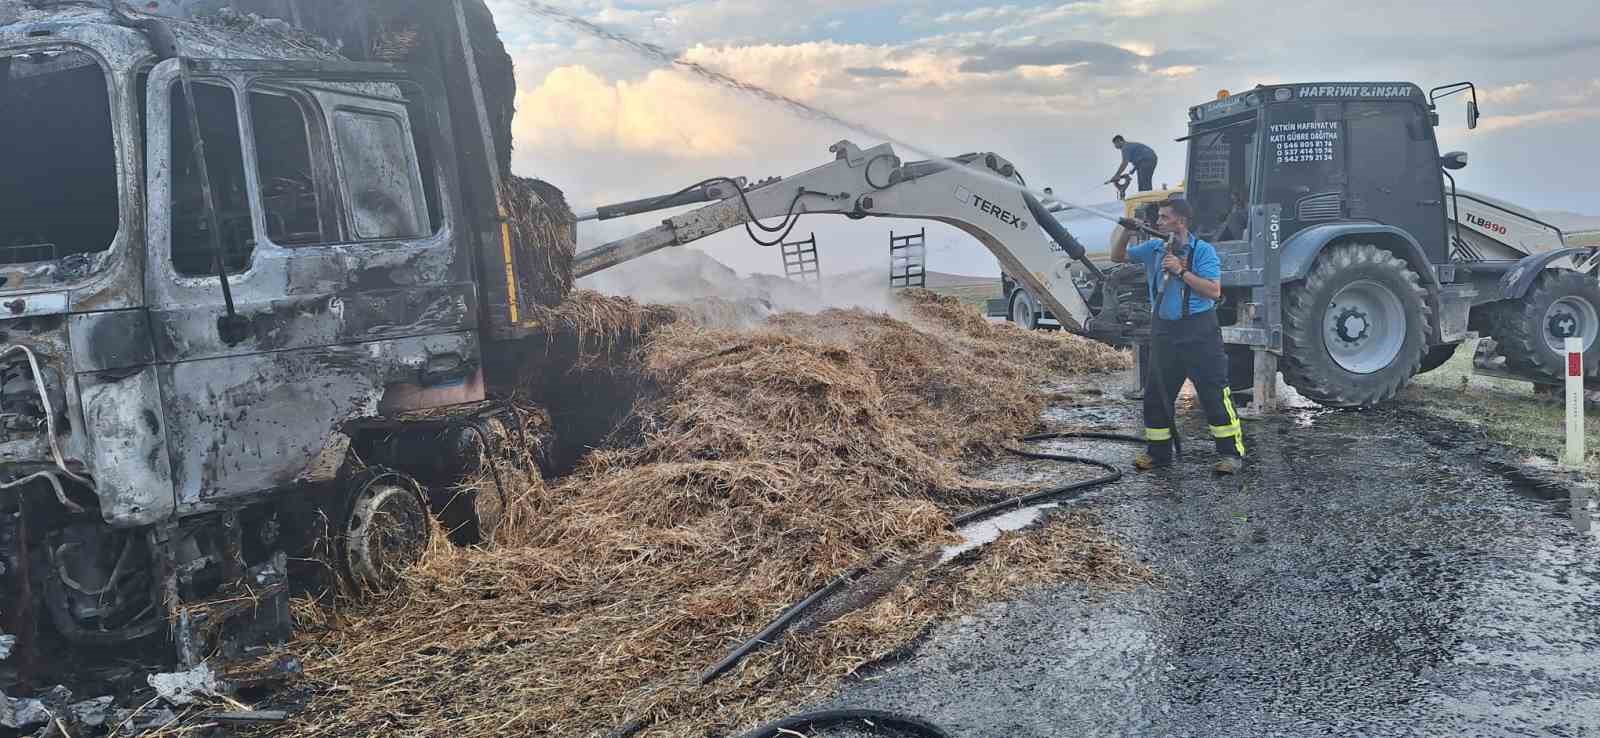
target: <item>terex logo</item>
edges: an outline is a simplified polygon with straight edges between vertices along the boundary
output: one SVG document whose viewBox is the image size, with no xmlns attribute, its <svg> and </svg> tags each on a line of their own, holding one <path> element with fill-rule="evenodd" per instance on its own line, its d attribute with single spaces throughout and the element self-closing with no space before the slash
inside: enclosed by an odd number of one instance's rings
<svg viewBox="0 0 1600 738">
<path fill-rule="evenodd" d="M 976 208 L 982 212 L 993 216 L 1002 222 L 1020 230 L 1027 230 L 1028 223 L 1020 218 L 1020 216 L 1013 214 L 991 201 L 972 192 L 963 186 L 958 186 L 955 191 L 956 199 L 961 202 Z"/>
</svg>

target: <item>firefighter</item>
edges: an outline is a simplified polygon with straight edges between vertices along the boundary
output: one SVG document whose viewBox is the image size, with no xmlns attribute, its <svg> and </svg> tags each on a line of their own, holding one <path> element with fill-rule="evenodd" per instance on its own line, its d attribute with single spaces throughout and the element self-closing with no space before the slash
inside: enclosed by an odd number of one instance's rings
<svg viewBox="0 0 1600 738">
<path fill-rule="evenodd" d="M 1144 402 L 1147 451 L 1135 460 L 1136 467 L 1146 470 L 1171 463 L 1176 398 L 1186 379 L 1192 382 L 1204 410 L 1220 458 L 1213 467 L 1218 473 L 1231 474 L 1241 470 L 1245 451 L 1241 425 L 1231 399 L 1227 358 L 1215 309 L 1221 294 L 1220 261 L 1213 245 L 1190 234 L 1194 210 L 1185 199 L 1170 199 L 1161 204 L 1156 228 L 1170 235 L 1168 240 L 1152 239 L 1135 246 L 1112 250 L 1113 261 L 1136 260 L 1146 267 L 1152 304 L 1156 305 Z"/>
</svg>

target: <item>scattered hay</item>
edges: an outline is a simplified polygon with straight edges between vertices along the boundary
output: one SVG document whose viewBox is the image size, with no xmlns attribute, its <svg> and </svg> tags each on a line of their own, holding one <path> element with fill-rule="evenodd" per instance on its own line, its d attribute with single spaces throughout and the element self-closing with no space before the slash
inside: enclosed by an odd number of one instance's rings
<svg viewBox="0 0 1600 738">
<path fill-rule="evenodd" d="M 525 338 L 500 343 L 485 349 L 487 382 L 495 394 L 537 404 L 549 411 L 555 433 L 544 457 L 550 474 L 568 474 L 583 454 L 615 437 L 637 437 L 628 430 L 639 425 L 631 416 L 635 399 L 651 389 L 637 369 L 637 350 L 652 332 L 679 319 L 676 311 L 660 306 L 642 306 L 632 300 L 579 290 L 556 308 L 535 307 L 527 317 L 540 327 Z"/>
<path fill-rule="evenodd" d="M 1063 332 L 1028 331 L 1009 323 L 992 323 L 960 300 L 926 290 L 914 289 L 897 293 L 900 302 L 906 306 L 915 322 L 947 327 L 964 340 L 972 342 L 971 349 L 982 357 L 1008 357 L 1029 362 L 1051 374 L 1072 375 L 1118 371 L 1132 367 L 1131 354 L 1098 342 Z"/>
<path fill-rule="evenodd" d="M 863 610 L 783 641 L 704 690 L 694 680 L 699 671 L 795 601 L 834 577 L 888 554 L 892 560 L 915 561 L 949 536 L 950 514 L 968 501 L 951 491 L 972 485 L 960 468 L 1036 425 L 1043 398 L 1036 389 L 1047 368 L 1066 364 L 1075 373 L 1121 366 L 1127 359 L 1067 340 L 1034 339 L 981 320 L 965 321 L 940 299 L 913 294 L 907 308 L 920 327 L 857 309 L 779 315 L 752 332 L 707 327 L 690 310 L 668 311 L 581 292 L 538 318 L 588 349 L 643 335 L 644 342 L 610 373 L 631 377 L 630 433 L 583 457 L 572 475 L 554 485 L 532 480 L 509 499 L 492 548 L 435 547 L 390 600 L 304 616 L 295 649 L 305 661 L 312 702 L 280 735 L 505 735 L 598 736 L 631 718 L 648 714 L 656 722 L 643 736 L 702 735 L 774 716 L 803 698 L 815 698 L 861 665 L 902 648 L 938 616 L 1032 583 L 1065 576 L 1100 582 L 1132 582 L 1144 575 L 1080 523 L 1054 526 L 1049 536 L 1005 539 L 958 577 L 932 580 L 925 573 Z M 546 372 L 547 395 L 567 388 Z M 602 369 L 580 363 L 577 375 L 592 377 Z"/>
<path fill-rule="evenodd" d="M 534 308 L 527 317 L 530 322 L 541 326 L 542 341 L 551 342 L 567 338 L 576 341 L 580 351 L 579 359 L 590 362 L 604 359 L 614 364 L 622 364 L 628 357 L 618 353 L 619 347 L 629 347 L 653 329 L 676 321 L 679 315 L 670 308 L 655 305 L 643 306 L 629 298 L 605 296 L 595 292 L 581 290 L 572 293 L 556 307 Z"/>
<path fill-rule="evenodd" d="M 393 63 L 403 63 L 412 61 L 413 57 L 421 48 L 424 38 L 420 28 L 414 21 L 404 20 L 396 20 L 387 24 L 374 35 L 369 56 L 372 60 Z"/>
</svg>

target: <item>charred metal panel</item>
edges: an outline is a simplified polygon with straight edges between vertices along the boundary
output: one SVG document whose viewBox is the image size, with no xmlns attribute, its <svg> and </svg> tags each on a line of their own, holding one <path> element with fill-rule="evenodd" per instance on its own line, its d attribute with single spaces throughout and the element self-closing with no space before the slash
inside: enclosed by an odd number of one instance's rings
<svg viewBox="0 0 1600 738">
<path fill-rule="evenodd" d="M 58 315 L 68 312 L 68 294 L 60 292 L 48 293 L 22 294 L 0 299 L 0 317 L 13 318 Z"/>
<path fill-rule="evenodd" d="M 171 261 L 172 218 L 165 207 L 149 209 L 150 259 L 147 283 L 160 381 L 168 412 L 169 447 L 179 514 L 193 513 L 288 486 L 330 479 L 343 464 L 349 440 L 343 429 L 352 424 L 381 422 L 385 413 L 483 399 L 483 386 L 472 379 L 481 359 L 476 335 L 478 302 L 466 250 L 453 225 L 458 206 L 451 174 L 452 149 L 444 117 L 414 122 L 428 133 L 438 165 L 440 227 L 431 236 L 368 242 L 281 246 L 259 237 L 248 269 L 229 278 L 238 313 L 249 322 L 245 339 L 229 345 L 218 332 L 217 318 L 225 313 L 216 278 L 179 276 Z M 199 73 L 229 77 L 236 89 L 249 89 L 254 80 L 271 78 L 274 89 L 291 89 L 312 79 L 366 80 L 398 79 L 401 71 L 389 65 L 228 63 L 204 62 Z M 170 137 L 151 135 L 149 149 L 151 202 L 171 201 Z M 169 131 L 173 65 L 162 65 L 152 73 L 148 121 L 152 131 Z M 266 233 L 256 166 L 245 166 L 256 233 Z M 247 162 L 258 156 L 250 135 L 242 141 Z M 420 84 L 436 94 L 438 85 Z"/>
<path fill-rule="evenodd" d="M 155 362 L 155 357 L 148 313 L 143 310 L 126 310 L 72 315 L 69 319 L 69 330 L 75 369 L 79 372 L 96 372 L 146 366 Z"/>
<path fill-rule="evenodd" d="M 456 332 L 476 326 L 476 297 L 469 283 L 418 287 L 407 290 L 392 289 L 287 298 L 256 304 L 241 303 L 238 310 L 249 322 L 249 338 L 236 346 L 225 345 L 217 329 L 217 310 L 204 308 L 179 308 L 154 311 L 156 353 L 162 362 L 189 361 L 434 334 Z"/>
<path fill-rule="evenodd" d="M 32 464 L 44 467 L 50 458 L 47 440 L 41 432 L 18 437 L 10 436 L 0 439 L 0 465 L 25 464 Z"/>
<path fill-rule="evenodd" d="M 479 356 L 475 333 L 460 333 L 177 363 L 160 367 L 161 386 L 168 405 L 169 446 L 180 513 L 210 508 L 228 499 L 264 493 L 326 472 L 329 447 L 348 442 L 341 432 L 348 424 L 378 417 L 387 393 L 424 383 L 428 367 L 442 358 Z"/>
<path fill-rule="evenodd" d="M 175 507 L 171 470 L 156 368 L 147 368 L 133 376 L 87 375 L 81 378 L 81 397 L 85 425 L 94 445 L 92 459 L 102 516 L 107 523 L 121 528 L 148 525 L 170 517 Z"/>
</svg>

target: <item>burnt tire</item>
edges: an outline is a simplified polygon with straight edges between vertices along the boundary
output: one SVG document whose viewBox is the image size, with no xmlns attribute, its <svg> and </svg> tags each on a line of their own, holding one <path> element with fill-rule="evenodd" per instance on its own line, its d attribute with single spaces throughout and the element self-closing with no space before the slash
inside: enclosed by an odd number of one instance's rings
<svg viewBox="0 0 1600 738">
<path fill-rule="evenodd" d="M 1283 372 L 1286 382 L 1303 395 L 1323 405 L 1338 407 L 1369 407 L 1391 399 L 1419 369 L 1425 353 L 1432 315 L 1419 275 L 1401 259 L 1370 244 L 1348 243 L 1330 246 L 1319 257 L 1303 283 L 1285 287 Z"/>
<path fill-rule="evenodd" d="M 1600 283 L 1592 277 L 1571 270 L 1546 270 L 1523 299 L 1497 304 L 1492 334 L 1509 369 L 1555 378 L 1565 377 L 1566 362 L 1562 339 L 1567 335 L 1576 335 L 1585 339 L 1584 364 L 1592 368 L 1600 358 Z"/>
<path fill-rule="evenodd" d="M 1457 349 L 1461 344 L 1457 343 L 1438 346 L 1429 349 L 1423 358 L 1417 374 L 1421 374 L 1433 371 L 1453 359 Z"/>
<path fill-rule="evenodd" d="M 408 568 L 421 560 L 431 541 L 433 521 L 424 488 L 413 478 L 399 471 L 377 467 L 372 467 L 359 473 L 345 483 L 344 519 L 338 542 L 341 573 L 359 592 L 380 592 L 395 588 Z"/>
</svg>

